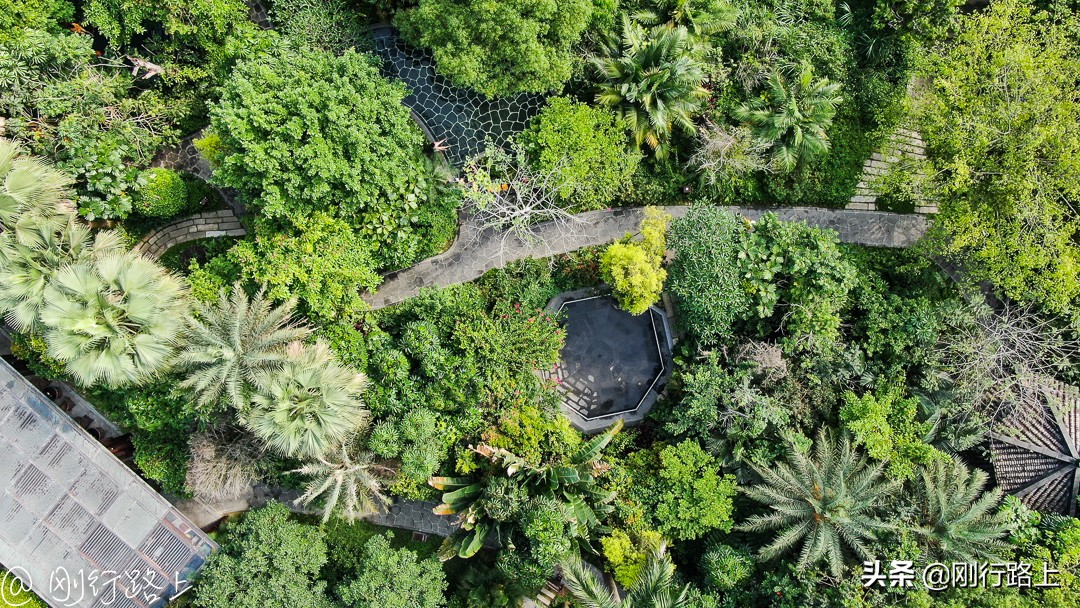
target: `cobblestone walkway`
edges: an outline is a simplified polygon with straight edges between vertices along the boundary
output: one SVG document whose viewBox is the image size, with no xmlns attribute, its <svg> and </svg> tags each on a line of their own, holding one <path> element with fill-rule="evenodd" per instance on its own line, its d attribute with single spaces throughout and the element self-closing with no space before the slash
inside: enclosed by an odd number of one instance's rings
<svg viewBox="0 0 1080 608">
<path fill-rule="evenodd" d="M 586 212 L 577 216 L 578 222 L 574 227 L 564 228 L 551 224 L 541 224 L 535 229 L 533 238 L 526 243 L 494 231 L 478 235 L 475 227 L 467 223 L 463 225 L 459 238 L 447 252 L 421 262 L 411 268 L 388 275 L 376 293 L 364 294 L 364 300 L 375 310 L 398 303 L 418 294 L 421 289 L 443 287 L 474 280 L 487 271 L 518 259 L 548 257 L 588 246 L 609 243 L 638 228 L 642 215 L 642 209 L 633 208 Z M 835 230 L 843 242 L 874 246 L 907 247 L 919 239 L 928 229 L 928 219 L 921 215 L 862 210 L 797 207 L 769 209 L 764 208 L 728 207 L 731 211 L 754 221 L 766 212 L 773 211 L 784 221 L 802 221 L 812 226 Z M 667 212 L 676 217 L 684 216 L 689 208 L 685 206 L 665 207 Z"/>
<path fill-rule="evenodd" d="M 183 243 L 200 239 L 227 236 L 244 236 L 247 232 L 231 209 L 205 212 L 177 220 L 150 232 L 137 243 L 134 250 L 152 258 L 158 258 L 171 248 Z"/>
<path fill-rule="evenodd" d="M 919 133 L 913 130 L 901 128 L 883 145 L 881 150 L 872 154 L 864 163 L 862 176 L 846 209 L 876 211 L 876 204 L 879 194 L 873 189 L 872 182 L 885 173 L 890 166 L 902 158 L 908 158 L 920 160 L 925 159 L 925 145 Z M 933 214 L 938 212 L 937 205 L 917 206 L 914 212 L 922 214 Z"/>
</svg>

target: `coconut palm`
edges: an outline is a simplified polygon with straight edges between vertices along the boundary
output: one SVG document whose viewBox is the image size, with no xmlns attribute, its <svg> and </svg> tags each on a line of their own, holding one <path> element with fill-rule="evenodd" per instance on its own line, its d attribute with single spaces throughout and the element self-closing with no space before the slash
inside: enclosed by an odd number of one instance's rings
<svg viewBox="0 0 1080 608">
<path fill-rule="evenodd" d="M 382 483 L 390 478 L 394 471 L 389 467 L 374 463 L 372 452 L 362 451 L 350 456 L 350 448 L 347 444 L 293 471 L 311 477 L 305 493 L 294 502 L 298 505 L 309 505 L 320 496 L 324 497 L 323 522 L 327 522 L 332 514 L 340 505 L 342 514 L 349 518 L 356 518 L 382 511 L 391 500 L 382 492 Z"/>
<path fill-rule="evenodd" d="M 254 374 L 253 393 L 249 410 L 241 414 L 241 421 L 271 448 L 288 457 L 315 460 L 349 439 L 367 423 L 367 412 L 360 397 L 367 382 L 364 375 L 341 365 L 334 357 L 329 347 L 321 341 L 310 347 L 294 341 L 285 349 L 286 359 L 280 369 L 262 370 Z"/>
<path fill-rule="evenodd" d="M 38 158 L 24 155 L 20 146 L 12 141 L 0 139 L 0 225 L 5 229 L 11 229 L 20 218 L 30 215 L 54 215 L 65 207 L 65 202 L 69 196 L 70 178 Z"/>
<path fill-rule="evenodd" d="M 692 116 L 699 111 L 708 93 L 702 86 L 704 75 L 703 65 L 694 55 L 695 40 L 685 27 L 661 27 L 648 30 L 624 16 L 622 37 L 609 39 L 603 44 L 602 54 L 590 60 L 603 79 L 596 99 L 599 104 L 613 108 L 624 120 L 634 135 L 637 145 L 647 144 L 659 158 L 666 156 L 673 131 L 677 128 L 690 133 L 694 131 Z"/>
<path fill-rule="evenodd" d="M 791 171 L 799 165 L 827 151 L 830 145 L 826 130 L 831 124 L 836 111 L 836 107 L 843 99 L 838 95 L 840 83 L 831 83 L 825 78 L 815 80 L 812 68 L 808 65 L 803 65 L 794 77 L 784 77 L 778 70 L 769 77 L 765 98 L 752 100 L 734 111 L 735 118 L 749 125 L 755 137 L 770 146 L 773 164 L 786 171 Z"/>
<path fill-rule="evenodd" d="M 574 598 L 585 608 L 685 608 L 689 606 L 688 585 L 677 586 L 674 576 L 674 567 L 663 544 L 650 553 L 644 566 L 622 600 L 618 600 L 604 582 L 593 572 L 589 570 L 577 555 L 561 564 L 564 583 Z"/>
<path fill-rule="evenodd" d="M 48 281 L 66 265 L 92 260 L 96 257 L 118 252 L 123 248 L 119 235 L 111 231 L 100 232 L 95 236 L 87 226 L 71 215 L 25 217 L 19 220 L 17 228 L 0 233 L 0 312 L 9 325 L 17 331 L 27 333 L 40 329 L 40 316 L 45 304 L 45 292 Z"/>
<path fill-rule="evenodd" d="M 749 531 L 780 530 L 774 540 L 759 551 L 762 559 L 772 559 L 793 549 L 802 542 L 797 567 L 806 568 L 824 561 L 834 576 L 839 576 L 844 566 L 843 547 L 848 546 L 865 559 L 872 558 L 864 542 L 876 540 L 878 533 L 891 527 L 877 518 L 882 503 L 900 488 L 900 482 L 883 480 L 883 463 L 870 464 L 864 456 L 859 456 L 846 435 L 838 442 L 824 429 L 815 439 L 812 456 L 789 442 L 787 462 L 778 463 L 772 470 L 750 465 L 764 482 L 742 489 L 749 497 L 770 507 L 771 513 L 751 516 L 739 529 Z"/>
<path fill-rule="evenodd" d="M 181 280 L 152 261 L 130 252 L 112 252 L 90 260 L 68 265 L 55 274 L 45 289 L 45 303 L 40 320 L 46 328 L 44 334 L 50 356 L 66 364 L 67 371 L 83 386 L 104 383 L 111 387 L 118 387 L 143 381 L 164 370 L 170 362 L 183 322 L 181 312 L 187 309 L 185 288 Z"/>
<path fill-rule="evenodd" d="M 972 562 L 999 558 L 1010 546 L 1001 540 L 1008 530 L 1008 524 L 996 510 L 1001 498 L 1000 489 L 983 493 L 989 475 L 978 469 L 969 469 L 960 460 L 936 460 L 924 469 L 915 484 L 915 493 L 918 512 L 912 530 L 931 559 L 950 562 Z"/>
<path fill-rule="evenodd" d="M 290 343 L 307 338 L 311 330 L 297 321 L 292 315 L 297 301 L 292 300 L 275 307 L 262 290 L 250 298 L 239 284 L 233 287 L 231 295 L 222 289 L 217 302 L 210 304 L 200 303 L 196 313 L 187 317 L 186 347 L 177 357 L 177 366 L 185 376 L 179 387 L 194 394 L 196 404 L 203 409 L 214 409 L 226 403 L 239 410 L 247 407 L 249 390 L 258 372 L 279 369 L 286 359 L 286 348 Z"/>
</svg>

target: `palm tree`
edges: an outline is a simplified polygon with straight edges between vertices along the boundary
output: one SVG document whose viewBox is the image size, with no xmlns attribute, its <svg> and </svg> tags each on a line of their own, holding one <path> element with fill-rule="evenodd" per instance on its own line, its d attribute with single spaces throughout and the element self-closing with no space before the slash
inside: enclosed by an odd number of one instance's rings
<svg viewBox="0 0 1080 608">
<path fill-rule="evenodd" d="M 884 501 L 900 488 L 901 482 L 882 480 L 883 463 L 869 464 L 866 458 L 858 455 L 846 435 L 837 443 L 827 431 L 822 430 L 813 444 L 813 457 L 790 442 L 788 448 L 788 462 L 779 462 L 773 471 L 750 464 L 765 483 L 743 488 L 748 497 L 770 506 L 772 513 L 750 517 L 739 529 L 746 531 L 780 530 L 775 539 L 760 550 L 760 558 L 768 560 L 791 550 L 802 542 L 797 567 L 806 568 L 825 560 L 833 576 L 839 576 L 843 568 L 843 548 L 845 544 L 867 560 L 871 554 L 863 542 L 876 540 L 877 533 L 891 527 L 876 516 Z"/>
<path fill-rule="evenodd" d="M 90 260 L 64 266 L 45 287 L 45 303 L 40 320 L 46 328 L 44 336 L 49 348 L 49 355 L 66 364 L 67 370 L 81 385 L 88 386 L 103 382 L 114 388 L 143 381 L 164 370 L 170 362 L 184 320 L 176 311 L 186 310 L 185 290 L 182 280 L 150 260 L 130 252 L 112 252 Z"/>
<path fill-rule="evenodd" d="M 1008 523 L 995 510 L 1001 499 L 1000 489 L 983 493 L 989 476 L 983 470 L 970 469 L 958 460 L 938 460 L 921 470 L 921 482 L 915 486 L 916 502 L 919 508 L 913 530 L 930 558 L 938 561 L 957 562 L 971 562 L 988 559 L 993 560 L 1008 550 L 1008 544 L 1000 540 L 1008 531 Z"/>
<path fill-rule="evenodd" d="M 596 99 L 599 104 L 615 109 L 633 132 L 637 145 L 647 144 L 660 159 L 666 156 L 673 130 L 678 128 L 690 133 L 694 131 L 692 116 L 699 111 L 709 92 L 701 86 L 705 75 L 703 65 L 694 55 L 694 38 L 685 27 L 661 27 L 648 30 L 624 16 L 622 39 L 611 38 L 604 43 L 601 55 L 593 57 L 591 61 L 603 79 Z"/>
<path fill-rule="evenodd" d="M 829 142 L 826 130 L 831 124 L 837 105 L 843 100 L 838 94 L 840 83 L 832 83 L 826 78 L 815 80 L 812 68 L 805 64 L 794 78 L 787 78 L 775 71 L 768 81 L 766 98 L 753 100 L 734 111 L 735 118 L 748 124 L 756 138 L 771 145 L 773 164 L 786 171 L 791 171 L 798 165 L 828 150 Z"/>
<path fill-rule="evenodd" d="M 305 465 L 293 472 L 312 477 L 305 493 L 294 502 L 298 505 L 309 505 L 320 496 L 324 496 L 323 523 L 327 521 L 339 505 L 343 514 L 349 518 L 357 518 L 383 510 L 390 500 L 382 491 L 382 483 L 391 477 L 393 469 L 373 462 L 373 453 L 364 450 L 352 456 L 348 446 L 343 444 L 340 449 Z"/>
<path fill-rule="evenodd" d="M 457 515 L 462 529 L 447 538 L 440 549 L 440 559 L 447 560 L 455 557 L 470 558 L 478 552 L 490 535 L 501 541 L 508 533 L 508 528 L 514 521 L 513 513 L 507 511 L 508 497 L 515 495 L 557 501 L 568 508 L 571 537 L 588 548 L 591 530 L 600 527 L 602 519 L 613 511 L 614 492 L 604 491 L 596 482 L 596 474 L 610 466 L 600 461 L 601 453 L 623 427 L 621 419 L 578 449 L 564 466 L 535 465 L 504 449 L 481 445 L 472 450 L 487 460 L 493 465 L 480 473 L 480 479 L 468 477 L 432 477 L 428 484 L 443 492 L 442 501 L 433 511 L 440 515 Z"/>
<path fill-rule="evenodd" d="M 617 599 L 604 582 L 593 572 L 587 569 L 580 557 L 575 556 L 561 564 L 564 583 L 574 598 L 585 608 L 683 608 L 689 607 L 688 584 L 679 588 L 674 579 L 674 566 L 663 545 L 652 551 L 637 578 L 627 591 L 626 597 L 621 600 Z"/>
<path fill-rule="evenodd" d="M 120 251 L 123 247 L 119 236 L 111 231 L 103 231 L 94 236 L 89 228 L 71 215 L 23 216 L 18 222 L 18 226 L 0 234 L 0 310 L 8 324 L 18 332 L 29 333 L 40 329 L 40 316 L 44 307 L 46 284 L 63 267 Z"/>
<path fill-rule="evenodd" d="M 12 141 L 0 139 L 0 228 L 9 229 L 15 226 L 19 219 L 29 215 L 40 215 L 51 216 L 65 209 L 72 180 L 37 157 L 25 156 L 20 146 Z"/>
<path fill-rule="evenodd" d="M 648 25 L 663 25 L 666 19 L 668 27 L 683 26 L 696 36 L 706 36 L 731 29 L 735 24 L 739 10 L 727 0 L 658 0 L 656 10 L 645 10 L 634 14 L 634 19 Z"/>
<path fill-rule="evenodd" d="M 315 460 L 349 439 L 367 423 L 367 411 L 360 397 L 366 384 L 364 375 L 341 365 L 334 357 L 329 347 L 321 341 L 310 347 L 294 341 L 285 349 L 286 359 L 280 369 L 262 370 L 255 374 L 250 408 L 241 414 L 241 421 L 271 448 L 288 457 Z"/>
<path fill-rule="evenodd" d="M 286 360 L 286 348 L 290 343 L 304 339 L 310 334 L 311 329 L 299 323 L 292 315 L 296 305 L 295 299 L 275 307 L 261 289 L 254 297 L 249 297 L 240 284 L 235 284 L 230 295 L 223 289 L 216 304 L 200 303 L 196 313 L 187 317 L 187 345 L 177 358 L 177 365 L 185 376 L 179 387 L 193 393 L 200 408 L 213 409 L 221 405 L 223 395 L 231 406 L 240 410 L 247 408 L 249 388 L 259 372 L 279 369 Z"/>
</svg>

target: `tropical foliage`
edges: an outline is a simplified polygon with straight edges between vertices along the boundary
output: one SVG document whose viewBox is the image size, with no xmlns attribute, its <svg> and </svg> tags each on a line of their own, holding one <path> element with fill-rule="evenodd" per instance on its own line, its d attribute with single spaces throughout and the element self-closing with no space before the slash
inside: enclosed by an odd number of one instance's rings
<svg viewBox="0 0 1080 608">
<path fill-rule="evenodd" d="M 882 464 L 871 464 L 857 453 L 847 437 L 836 438 L 823 429 L 818 434 L 810 454 L 793 444 L 789 446 L 787 462 L 778 463 L 774 468 L 754 467 L 765 483 L 743 488 L 747 496 L 768 506 L 770 513 L 752 516 L 739 526 L 744 530 L 758 532 L 777 530 L 776 537 L 759 551 L 762 559 L 772 559 L 798 548 L 798 567 L 809 567 L 823 561 L 832 575 L 840 576 L 845 564 L 844 549 L 848 548 L 863 560 L 873 558 L 868 545 L 890 526 L 879 516 L 888 496 L 899 488 L 900 482 L 884 479 Z"/>
<path fill-rule="evenodd" d="M 921 482 L 915 485 L 920 513 L 913 531 L 931 559 L 946 561 L 967 562 L 1000 558 L 1009 548 L 1003 539 L 1009 528 L 1008 522 L 996 509 L 1001 499 L 1001 491 L 983 492 L 989 476 L 983 471 L 970 469 L 960 461 L 937 460 L 921 471 Z"/>
<path fill-rule="evenodd" d="M 673 608 L 687 608 L 691 606 L 686 585 L 681 587 L 677 584 L 674 573 L 675 568 L 662 545 L 649 555 L 645 565 L 634 582 L 629 587 L 624 599 L 619 600 L 601 579 L 597 578 L 593 572 L 587 570 L 580 558 L 574 558 L 562 564 L 566 585 L 573 597 L 587 608 L 628 608 L 656 606 L 669 606 Z"/>
<path fill-rule="evenodd" d="M 590 59 L 601 80 L 596 100 L 600 105 L 613 108 L 628 126 L 638 146 L 647 145 L 659 159 L 669 154 L 672 137 L 676 131 L 694 132 L 692 117 L 698 113 L 708 92 L 701 86 L 704 78 L 704 66 L 693 53 L 694 39 L 685 27 L 660 27 L 649 30 L 624 17 L 621 37 L 611 37 L 604 42 L 601 54 Z"/>
<path fill-rule="evenodd" d="M 323 520 L 324 524 L 338 509 L 346 517 L 357 518 L 384 510 L 389 501 L 382 491 L 382 484 L 393 472 L 391 468 L 374 463 L 371 452 L 362 452 L 351 454 L 347 444 L 343 444 L 339 450 L 334 450 L 325 456 L 320 456 L 315 460 L 294 471 L 312 478 L 305 493 L 296 500 L 298 504 L 308 505 L 323 496 Z"/>
<path fill-rule="evenodd" d="M 115 387 L 142 382 L 162 372 L 169 366 L 183 328 L 183 320 L 175 313 L 186 306 L 184 284 L 179 278 L 139 255 L 123 252 L 103 254 L 92 261 L 84 261 L 65 266 L 54 275 L 44 291 L 45 305 L 41 312 L 41 322 L 45 327 L 44 336 L 49 346 L 49 355 L 65 364 L 69 374 L 82 385 L 89 386 L 100 382 Z"/>
<path fill-rule="evenodd" d="M 227 407 L 242 411 L 247 408 L 253 384 L 260 373 L 275 373 L 287 359 L 286 349 L 289 345 L 306 337 L 311 330 L 297 321 L 293 315 L 295 300 L 276 307 L 266 298 L 263 289 L 250 297 L 239 283 L 229 293 L 223 290 L 214 304 L 198 303 L 194 312 L 187 317 L 186 346 L 176 359 L 177 368 L 185 377 L 178 387 L 193 394 L 197 408 L 211 412 Z"/>
<path fill-rule="evenodd" d="M 769 78 L 764 95 L 736 109 L 733 116 L 749 125 L 754 136 L 762 142 L 771 147 L 771 156 L 774 166 L 785 171 L 790 171 L 827 151 L 830 145 L 826 130 L 831 124 L 837 105 L 843 100 L 839 95 L 840 85 L 825 78 L 816 80 L 812 68 L 806 65 L 791 70 L 796 73 L 788 78 L 778 71 Z"/>
<path fill-rule="evenodd" d="M 279 368 L 258 370 L 254 375 L 250 405 L 241 412 L 241 421 L 258 437 L 267 443 L 272 449 L 285 456 L 317 459 L 352 437 L 367 424 L 368 414 L 360 397 L 366 384 L 365 376 L 338 363 L 327 345 L 319 341 L 309 347 L 294 341 L 285 348 L 285 360 Z"/>
</svg>

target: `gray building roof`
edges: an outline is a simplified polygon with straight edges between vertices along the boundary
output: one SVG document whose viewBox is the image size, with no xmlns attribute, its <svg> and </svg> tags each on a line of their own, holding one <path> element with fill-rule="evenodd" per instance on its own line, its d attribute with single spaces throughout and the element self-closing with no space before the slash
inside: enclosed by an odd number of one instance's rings
<svg viewBox="0 0 1080 608">
<path fill-rule="evenodd" d="M 53 607 L 102 608 L 158 608 L 189 586 L 188 582 L 217 546 L 115 456 L 103 447 L 4 361 L 0 362 L 0 563 L 25 580 L 38 595 Z"/>
</svg>

